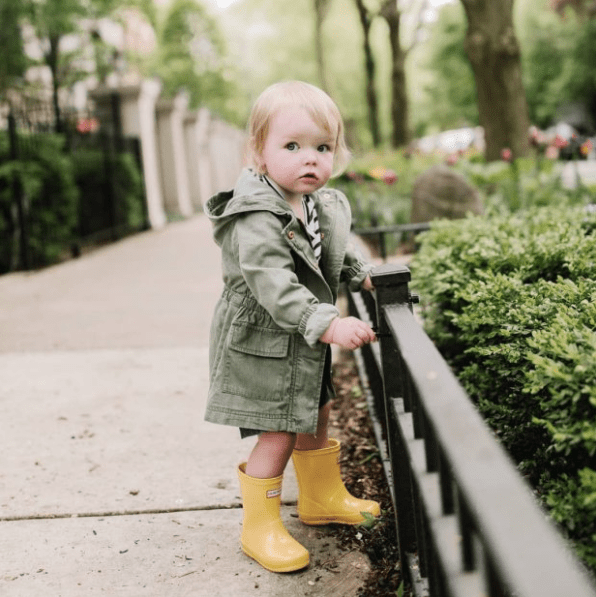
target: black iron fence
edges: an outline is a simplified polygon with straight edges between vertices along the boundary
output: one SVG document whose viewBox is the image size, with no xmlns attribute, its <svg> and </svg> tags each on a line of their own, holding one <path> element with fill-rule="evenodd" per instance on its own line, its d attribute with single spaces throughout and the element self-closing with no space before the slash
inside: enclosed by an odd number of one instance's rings
<svg viewBox="0 0 596 597">
<path fill-rule="evenodd" d="M 121 130 L 118 100 L 117 95 L 109 111 L 85 116 L 63 113 L 61 117 L 60 134 L 56 133 L 56 117 L 50 104 L 22 100 L 0 119 L 0 272 L 37 268 L 81 253 L 85 248 L 112 241 L 148 227 L 148 220 L 143 181 L 140 143 L 138 139 L 124 137 Z"/>
<path fill-rule="evenodd" d="M 394 503 L 401 564 L 405 580 L 416 595 L 459 597 L 477 596 L 500 597 L 596 597 L 596 586 L 537 502 L 530 488 L 480 416 L 469 398 L 411 312 L 416 298 L 409 291 L 410 272 L 406 267 L 387 264 L 375 269 L 372 277 L 376 293 L 348 294 L 351 314 L 370 322 L 378 332 L 379 342 L 357 351 L 357 359 Z"/>
<path fill-rule="evenodd" d="M 394 225 L 380 226 L 360 229 L 360 228 L 353 229 L 353 233 L 359 236 L 376 240 L 378 247 L 379 256 L 385 261 L 388 255 L 386 237 L 390 236 L 396 239 L 397 244 L 401 243 L 407 235 L 414 240 L 415 235 L 430 228 L 430 223 L 427 222 L 423 223 L 414 223 Z"/>
</svg>

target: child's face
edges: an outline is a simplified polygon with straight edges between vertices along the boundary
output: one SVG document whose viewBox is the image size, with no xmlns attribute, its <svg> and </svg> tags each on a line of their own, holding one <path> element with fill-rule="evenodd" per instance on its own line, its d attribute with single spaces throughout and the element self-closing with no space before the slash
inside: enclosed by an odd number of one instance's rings
<svg viewBox="0 0 596 597">
<path fill-rule="evenodd" d="M 289 202 L 317 190 L 326 184 L 332 174 L 335 145 L 335 139 L 315 122 L 306 110 L 300 107 L 288 107 L 281 107 L 271 118 L 267 137 L 260 158 L 260 164 L 267 175 L 282 188 Z"/>
</svg>

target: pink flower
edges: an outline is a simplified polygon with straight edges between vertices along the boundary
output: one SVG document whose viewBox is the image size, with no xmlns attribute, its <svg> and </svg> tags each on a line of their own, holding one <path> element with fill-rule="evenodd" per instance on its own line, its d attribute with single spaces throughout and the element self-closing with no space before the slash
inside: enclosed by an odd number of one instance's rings
<svg viewBox="0 0 596 597">
<path fill-rule="evenodd" d="M 451 166 L 456 164 L 458 161 L 458 155 L 455 153 L 448 155 L 445 161 L 446 161 L 446 164 Z"/>
<path fill-rule="evenodd" d="M 501 159 L 506 162 L 511 162 L 512 158 L 512 153 L 511 149 L 507 148 L 503 148 L 501 151 Z"/>
<path fill-rule="evenodd" d="M 391 185 L 397 182 L 398 178 L 397 174 L 392 170 L 387 169 L 384 174 L 383 179 L 383 180 L 387 185 Z"/>
<path fill-rule="evenodd" d="M 535 126 L 530 127 L 530 142 L 533 146 L 537 146 L 539 147 L 545 145 L 545 141 L 544 134 Z"/>
<path fill-rule="evenodd" d="M 397 174 L 392 170 L 382 167 L 374 167 L 369 173 L 371 177 L 384 182 L 388 185 L 394 184 L 398 179 Z"/>
<path fill-rule="evenodd" d="M 92 133 L 99 129 L 99 122 L 96 118 L 93 117 L 89 118 L 82 118 L 77 121 L 76 127 L 78 132 L 82 134 Z"/>
<path fill-rule="evenodd" d="M 555 138 L 554 142 L 554 146 L 560 149 L 563 148 L 567 147 L 568 143 L 568 140 L 564 138 L 559 135 L 558 134 Z"/>
</svg>

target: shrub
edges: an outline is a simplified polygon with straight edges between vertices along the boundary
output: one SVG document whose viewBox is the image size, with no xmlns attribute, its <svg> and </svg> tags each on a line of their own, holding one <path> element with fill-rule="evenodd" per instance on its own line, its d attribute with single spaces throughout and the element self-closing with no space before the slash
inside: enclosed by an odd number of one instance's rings
<svg viewBox="0 0 596 597">
<path fill-rule="evenodd" d="M 28 252 L 31 263 L 36 267 L 44 266 L 57 260 L 72 240 L 77 220 L 78 190 L 75 186 L 71 160 L 62 152 L 64 140 L 60 135 L 48 135 L 37 136 L 34 142 L 21 136 L 21 141 L 27 150 L 22 159 L 10 160 L 8 154 L 8 141 L 6 135 L 0 136 L 0 236 L 13 241 L 0 243 L 0 273 L 13 269 L 18 262 L 18 227 L 17 213 L 13 198 L 14 181 L 20 186 L 27 214 Z"/>
<path fill-rule="evenodd" d="M 15 200 L 15 181 L 21 190 L 26 213 L 29 261 L 32 267 L 42 267 L 55 262 L 70 254 L 72 248 L 87 238 L 112 228 L 115 237 L 145 227 L 144 193 L 141 173 L 132 155 L 128 153 L 104 155 L 103 149 L 81 147 L 69 154 L 64 151 L 64 137 L 52 134 L 19 135 L 21 159 L 10 160 L 7 134 L 0 134 L 0 248 L 0 274 L 19 267 L 20 231 Z"/>
<path fill-rule="evenodd" d="M 104 156 L 103 150 L 98 148 L 81 148 L 72 155 L 76 183 L 81 192 L 79 211 L 79 234 L 82 238 L 118 226 L 124 231 L 137 230 L 143 227 L 145 218 L 144 213 L 144 198 L 141 174 L 131 154 L 124 154 Z"/>
<path fill-rule="evenodd" d="M 473 217 L 458 221 L 434 223 L 430 231 L 420 236 L 421 248 L 411 264 L 414 284 L 422 298 L 425 327 L 486 419 L 563 528 L 578 545 L 578 552 L 589 565 L 596 565 L 596 491 L 594 457 L 596 453 L 596 279 L 596 244 L 594 234 L 596 216 L 581 208 L 541 207 L 489 219 Z M 582 497 L 566 495 L 565 490 L 572 486 L 582 488 Z"/>
</svg>

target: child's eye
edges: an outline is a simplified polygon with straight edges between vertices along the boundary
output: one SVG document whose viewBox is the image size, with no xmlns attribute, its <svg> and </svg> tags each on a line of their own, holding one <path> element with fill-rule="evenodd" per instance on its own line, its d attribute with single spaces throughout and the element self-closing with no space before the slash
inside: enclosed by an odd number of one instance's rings
<svg viewBox="0 0 596 597">
<path fill-rule="evenodd" d="M 294 142 L 291 142 L 286 145 L 286 149 L 292 152 L 298 150 L 298 144 Z"/>
<path fill-rule="evenodd" d="M 317 150 L 321 153 L 326 153 L 332 151 L 330 145 L 326 144 L 321 144 L 323 145 L 318 146 Z"/>
</svg>

